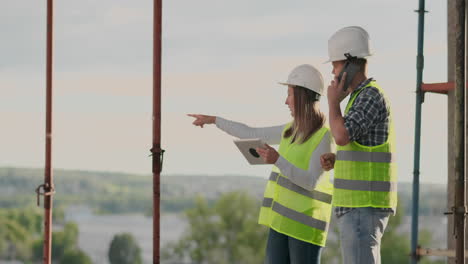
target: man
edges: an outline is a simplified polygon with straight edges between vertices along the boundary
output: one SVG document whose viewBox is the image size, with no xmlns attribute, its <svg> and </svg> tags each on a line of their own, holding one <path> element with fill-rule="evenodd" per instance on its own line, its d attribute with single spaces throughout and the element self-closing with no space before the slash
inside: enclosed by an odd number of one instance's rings
<svg viewBox="0 0 468 264">
<path fill-rule="evenodd" d="M 395 213 L 397 201 L 395 164 L 392 158 L 394 143 L 390 106 L 381 89 L 373 79 L 367 77 L 367 57 L 371 55 L 369 44 L 369 35 L 365 30 L 359 27 L 346 27 L 337 31 L 328 41 L 329 62 L 332 62 L 334 79 L 328 88 L 329 116 L 330 128 L 335 141 L 338 146 L 336 155 L 332 153 L 322 155 L 321 159 L 322 167 L 326 170 L 334 169 L 334 182 L 333 201 L 340 231 L 340 238 L 343 263 L 348 264 L 369 264 L 380 263 L 380 243 L 390 216 Z M 348 103 L 343 115 L 339 103 L 350 94 Z"/>
</svg>

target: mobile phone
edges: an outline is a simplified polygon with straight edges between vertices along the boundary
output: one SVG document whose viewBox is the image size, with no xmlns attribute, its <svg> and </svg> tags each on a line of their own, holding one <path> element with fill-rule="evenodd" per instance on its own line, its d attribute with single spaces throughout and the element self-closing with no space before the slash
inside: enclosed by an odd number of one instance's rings
<svg viewBox="0 0 468 264">
<path fill-rule="evenodd" d="M 359 71 L 360 67 L 360 66 L 355 63 L 352 62 L 354 61 L 347 60 L 342 70 L 337 78 L 338 79 L 338 83 L 341 82 L 342 77 L 345 71 L 347 73 L 344 84 L 343 89 L 345 91 L 346 91 L 354 78 L 357 72 Z"/>
</svg>

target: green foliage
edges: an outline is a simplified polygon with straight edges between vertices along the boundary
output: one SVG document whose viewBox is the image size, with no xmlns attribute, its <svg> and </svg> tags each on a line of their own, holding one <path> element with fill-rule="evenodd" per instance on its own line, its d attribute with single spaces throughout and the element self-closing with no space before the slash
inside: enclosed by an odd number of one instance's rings
<svg viewBox="0 0 468 264">
<path fill-rule="evenodd" d="M 398 230 L 401 225 L 404 212 L 403 206 L 399 206 L 402 207 L 398 209 L 396 215 L 390 217 L 388 225 L 383 236 L 381 248 L 382 264 L 408 263 L 410 259 L 410 238 L 409 233 L 403 232 Z M 432 240 L 432 236 L 430 232 L 426 230 L 422 230 L 420 233 L 419 240 L 420 244 L 429 244 Z M 445 262 L 440 260 L 434 259 L 424 258 L 418 263 L 425 264 L 440 264 Z"/>
<path fill-rule="evenodd" d="M 58 231 L 52 232 L 52 260 L 56 261 L 60 261 L 63 257 L 65 252 L 69 251 L 73 251 L 77 250 L 78 246 L 78 226 L 72 222 L 68 222 L 64 227 L 62 231 Z M 43 237 L 34 243 L 32 248 L 34 257 L 34 259 L 38 260 L 42 258 L 43 252 Z"/>
<path fill-rule="evenodd" d="M 408 233 L 404 233 L 398 232 L 398 228 L 401 224 L 402 220 L 402 214 L 405 210 L 402 208 L 398 208 L 396 216 L 390 216 L 390 218 L 382 240 L 381 251 L 382 260 L 382 264 L 408 263 L 410 259 L 410 244 L 409 237 Z"/>
<path fill-rule="evenodd" d="M 262 263 L 265 245 L 266 229 L 256 223 L 259 205 L 249 198 L 242 198 L 244 194 L 230 194 L 229 198 L 219 197 L 219 192 L 216 186 L 220 183 L 248 190 L 252 193 L 261 192 L 265 180 L 253 177 L 243 177 L 241 185 L 238 177 L 164 176 L 161 183 L 161 211 L 166 212 L 179 212 L 185 209 L 189 227 L 182 240 L 168 247 L 163 251 L 167 259 L 191 260 L 197 263 L 232 263 L 233 259 L 240 258 L 237 263 Z M 152 178 L 138 175 L 96 172 L 54 170 L 56 193 L 54 197 L 53 220 L 55 224 L 65 225 L 65 221 L 63 208 L 71 204 L 86 204 L 99 213 L 139 213 L 152 214 Z M 43 180 L 43 169 L 33 169 L 0 168 L 0 209 L 0 239 L 0 259 L 35 260 L 42 258 L 42 210 L 36 206 L 34 190 Z M 411 215 L 410 207 L 403 204 L 411 199 L 411 184 L 400 183 L 398 215 L 391 218 L 383 239 L 382 252 L 383 263 L 407 263 L 409 258 L 409 235 L 399 230 L 402 215 Z M 444 185 L 421 184 L 420 216 L 440 215 L 446 209 L 446 191 Z M 65 226 L 62 231 L 54 232 L 53 250 L 56 262 L 66 255 L 57 252 L 76 252 L 78 231 L 76 227 Z M 341 257 L 336 230 L 330 230 L 330 237 L 322 256 L 322 263 L 339 263 Z M 430 232 L 420 231 L 420 241 L 422 245 L 428 245 L 431 239 Z M 423 258 L 420 263 L 424 264 L 441 262 L 433 258 Z M 207 198 L 195 200 L 195 193 L 204 192 Z"/>
<path fill-rule="evenodd" d="M 419 243 L 422 245 L 430 245 L 432 241 L 432 233 L 428 230 L 423 230 L 419 232 Z M 436 257 L 432 256 L 432 257 L 425 256 L 424 258 L 423 256 L 419 262 L 421 264 L 445 264 L 445 258 L 443 257 Z"/>
<path fill-rule="evenodd" d="M 42 230 L 43 216 L 39 208 L 34 207 L 22 209 L 0 209 L 0 243 L 0 260 L 20 260 L 26 263 L 41 261 L 43 253 L 43 235 Z M 61 231 L 53 232 L 52 237 L 52 259 L 57 262 L 62 260 L 64 252 L 74 252 L 77 250 L 78 234 L 78 228 L 76 224 L 72 223 L 66 223 Z M 59 219 L 61 219 L 60 214 L 60 210 L 57 210 Z"/>
<path fill-rule="evenodd" d="M 258 209 L 259 205 L 244 193 L 229 193 L 222 196 L 212 207 L 202 198 L 197 198 L 195 208 L 186 211 L 186 217 L 189 223 L 189 227 L 185 235 L 178 242 L 170 244 L 162 250 L 162 259 L 170 263 L 178 263 L 188 260 L 194 263 L 204 264 L 219 263 L 223 264 L 240 263 L 262 263 L 266 243 L 267 229 L 257 224 Z M 405 208 L 401 208 L 401 210 L 397 210 L 397 216 L 391 216 L 383 238 L 381 248 L 382 264 L 408 263 L 410 246 L 408 233 L 401 232 L 402 216 Z M 337 225 L 332 224 L 327 245 L 322 254 L 322 263 L 341 263 L 341 255 Z M 422 231 L 420 242 L 427 245 L 432 239 L 430 232 Z M 423 258 L 420 264 L 441 264 L 440 260 Z"/>
<path fill-rule="evenodd" d="M 80 250 L 69 250 L 64 253 L 62 258 L 60 260 L 59 264 L 92 264 L 92 262 L 90 258 L 84 252 Z"/>
<path fill-rule="evenodd" d="M 141 264 L 142 262 L 141 254 L 141 250 L 134 238 L 131 234 L 127 233 L 124 233 L 115 235 L 111 243 L 108 254 L 109 260 L 111 264 Z"/>
<path fill-rule="evenodd" d="M 19 209 L 0 210 L 0 218 L 7 219 L 17 223 L 19 225 L 24 228 L 27 232 L 35 234 L 41 232 L 42 224 L 42 215 L 39 208 L 35 207 L 27 207 L 29 208 Z"/>
<path fill-rule="evenodd" d="M 32 256 L 32 260 L 39 261 L 42 259 L 43 253 L 43 247 L 44 247 L 43 243 L 43 239 L 38 239 L 34 241 L 33 242 L 31 248 Z"/>
<path fill-rule="evenodd" d="M 4 218 L 0 218 L 0 257 L 1 259 L 12 260 L 18 259 L 21 260 L 25 260 L 29 258 L 31 253 L 29 247 L 31 242 L 29 237 L 28 230 L 23 226 L 14 220 L 3 217 Z"/>
<path fill-rule="evenodd" d="M 0 259 L 13 260 L 27 260 L 31 258 L 31 246 L 35 238 L 38 237 L 41 230 L 42 217 L 37 208 L 27 208 L 25 209 L 4 209 L 0 210 Z"/>
<path fill-rule="evenodd" d="M 65 210 L 63 206 L 54 206 L 53 210 L 52 211 L 52 220 L 54 224 L 64 225 L 65 223 Z"/>
<path fill-rule="evenodd" d="M 205 264 L 216 263 L 223 264 L 246 263 L 262 263 L 266 246 L 267 228 L 260 226 L 257 222 L 259 204 L 251 197 L 245 193 L 239 192 L 233 192 L 223 195 L 213 206 L 209 206 L 207 202 L 202 198 L 197 198 L 195 208 L 186 211 L 186 217 L 189 223 L 189 227 L 185 234 L 178 242 L 171 244 L 163 249 L 162 259 L 169 261 L 181 261 L 188 259 L 195 263 Z"/>
<path fill-rule="evenodd" d="M 67 223 L 62 231 L 57 232 L 53 232 L 52 237 L 52 260 L 62 260 L 63 255 L 66 251 L 73 250 L 77 248 L 78 240 L 78 226 L 74 223 Z"/>
</svg>

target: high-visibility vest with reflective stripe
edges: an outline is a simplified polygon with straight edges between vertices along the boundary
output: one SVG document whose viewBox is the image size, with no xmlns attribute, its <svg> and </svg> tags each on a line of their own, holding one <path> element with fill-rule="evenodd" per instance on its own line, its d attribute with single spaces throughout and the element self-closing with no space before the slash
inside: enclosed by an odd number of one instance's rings
<svg viewBox="0 0 468 264">
<path fill-rule="evenodd" d="M 259 224 L 269 226 L 270 224 L 271 207 L 273 202 L 274 196 L 277 191 L 276 189 L 277 175 L 279 174 L 280 170 L 274 165 L 273 165 L 271 174 L 266 186 L 264 193 L 264 197 L 261 208 L 260 207 Z"/>
<path fill-rule="evenodd" d="M 313 191 L 309 191 L 295 184 L 282 174 L 276 166 L 273 166 L 272 172 L 266 187 L 264 198 L 260 212 L 259 223 L 267 226 L 281 233 L 297 239 L 303 241 L 321 246 L 325 246 L 331 214 L 332 207 L 331 205 L 333 188 L 328 175 L 325 171 Z M 301 144 L 296 142 L 291 144 L 291 137 L 286 139 L 282 138 L 278 151 L 281 156 L 295 166 L 304 170 L 308 170 L 310 159 L 312 154 L 328 131 L 328 128 L 321 128 L 315 133 L 305 142 Z M 284 133 L 292 124 L 288 124 L 283 132 Z"/>
<path fill-rule="evenodd" d="M 389 120 L 389 133 L 386 143 L 376 146 L 365 146 L 353 141 L 346 145 L 337 147 L 336 160 L 334 167 L 334 181 L 333 206 L 350 207 L 366 207 L 389 208 L 396 208 L 397 202 L 397 186 L 396 165 L 394 159 L 394 135 L 393 126 L 390 113 Z M 381 88 L 373 81 L 354 94 L 348 103 L 345 112 L 345 116 L 353 104 L 357 96 L 365 89 L 371 86 L 376 88 L 383 94 Z"/>
</svg>

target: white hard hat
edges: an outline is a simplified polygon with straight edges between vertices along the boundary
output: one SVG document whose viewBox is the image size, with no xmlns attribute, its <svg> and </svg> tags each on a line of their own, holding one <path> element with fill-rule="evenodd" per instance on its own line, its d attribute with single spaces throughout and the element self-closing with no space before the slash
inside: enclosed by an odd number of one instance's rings
<svg viewBox="0 0 468 264">
<path fill-rule="evenodd" d="M 316 68 L 311 65 L 307 64 L 303 64 L 296 67 L 292 70 L 288 77 L 288 80 L 279 84 L 285 85 L 300 86 L 306 88 L 315 92 L 323 96 L 324 84 L 323 79 L 321 74 Z"/>
<path fill-rule="evenodd" d="M 351 56 L 359 58 L 364 58 L 372 55 L 370 50 L 369 35 L 363 28 L 356 26 L 351 26 L 340 29 L 332 35 L 328 41 L 328 50 L 329 60 L 325 63 L 336 61 L 345 60 L 348 58 L 343 54 L 349 53 Z"/>
</svg>

